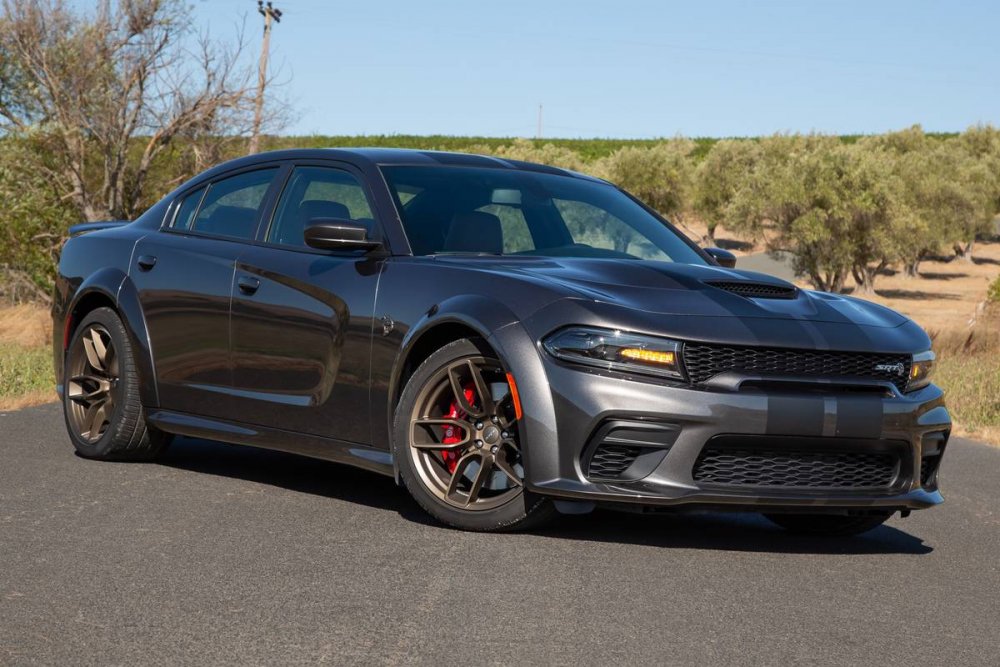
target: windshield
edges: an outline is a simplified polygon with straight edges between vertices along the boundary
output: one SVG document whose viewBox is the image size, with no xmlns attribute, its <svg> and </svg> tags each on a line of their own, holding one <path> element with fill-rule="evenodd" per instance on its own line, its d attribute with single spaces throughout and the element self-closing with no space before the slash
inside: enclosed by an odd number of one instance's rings
<svg viewBox="0 0 1000 667">
<path fill-rule="evenodd" d="M 609 184 L 573 177 L 507 169 L 441 166 L 388 166 L 381 168 L 399 206 L 405 230 L 415 256 L 452 253 L 554 257 L 616 258 L 706 264 L 705 260 L 677 234 L 628 197 Z"/>
</svg>

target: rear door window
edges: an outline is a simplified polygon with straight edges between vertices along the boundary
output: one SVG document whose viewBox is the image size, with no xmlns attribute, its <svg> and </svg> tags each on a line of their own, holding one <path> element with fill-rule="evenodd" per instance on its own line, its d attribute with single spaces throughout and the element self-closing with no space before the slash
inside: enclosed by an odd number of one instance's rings
<svg viewBox="0 0 1000 667">
<path fill-rule="evenodd" d="M 201 197 L 197 197 L 197 191 L 184 200 L 175 219 L 174 227 L 219 236 L 248 240 L 253 238 L 259 212 L 271 183 L 278 169 L 274 167 L 241 173 L 212 183 Z M 194 204 L 189 204 L 189 200 L 200 199 L 196 214 L 191 214 Z"/>
</svg>

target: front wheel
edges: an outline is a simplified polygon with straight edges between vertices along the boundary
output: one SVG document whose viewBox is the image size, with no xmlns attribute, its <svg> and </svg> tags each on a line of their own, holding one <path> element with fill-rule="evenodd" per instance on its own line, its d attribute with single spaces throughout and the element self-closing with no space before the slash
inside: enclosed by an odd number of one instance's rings
<svg viewBox="0 0 1000 667">
<path fill-rule="evenodd" d="M 481 340 L 462 339 L 447 345 L 430 356 L 409 379 L 396 410 L 394 428 L 394 452 L 402 479 L 408 491 L 426 511 L 443 523 L 461 529 L 479 531 L 517 530 L 536 526 L 555 515 L 553 503 L 526 490 L 523 485 L 524 473 L 521 435 L 508 376 L 496 356 Z"/>
<path fill-rule="evenodd" d="M 793 533 L 818 536 L 845 536 L 856 535 L 867 532 L 881 525 L 890 517 L 892 513 L 876 513 L 857 515 L 763 514 L 766 518 L 781 527 Z"/>
</svg>

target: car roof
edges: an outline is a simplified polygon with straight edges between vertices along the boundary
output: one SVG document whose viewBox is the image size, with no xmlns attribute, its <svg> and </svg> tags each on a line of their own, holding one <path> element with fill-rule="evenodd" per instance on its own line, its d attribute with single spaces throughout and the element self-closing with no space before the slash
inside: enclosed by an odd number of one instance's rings
<svg viewBox="0 0 1000 667">
<path fill-rule="evenodd" d="M 359 165 L 378 166 L 405 165 L 415 166 L 424 165 L 459 166 L 518 170 L 567 176 L 598 182 L 605 182 L 600 179 L 574 171 L 546 165 L 497 157 L 467 153 L 379 147 L 351 147 L 347 148 L 327 148 L 285 149 L 260 153 L 226 162 L 206 171 L 201 176 L 212 175 L 235 168 L 277 160 L 307 160 L 312 159 L 341 160 Z"/>
</svg>

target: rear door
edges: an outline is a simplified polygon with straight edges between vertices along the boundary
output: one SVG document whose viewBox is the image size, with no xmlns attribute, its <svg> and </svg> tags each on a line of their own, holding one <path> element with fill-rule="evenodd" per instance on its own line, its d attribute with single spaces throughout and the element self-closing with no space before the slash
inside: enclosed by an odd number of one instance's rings
<svg viewBox="0 0 1000 667">
<path fill-rule="evenodd" d="M 231 173 L 182 193 L 173 204 L 162 229 L 139 240 L 129 273 L 137 289 L 146 319 L 157 380 L 161 407 L 204 416 L 223 416 L 231 412 L 230 393 L 232 379 L 229 318 L 236 260 L 254 237 L 272 185 L 280 170 L 275 164 Z"/>
<path fill-rule="evenodd" d="M 371 442 L 369 399 L 371 337 L 377 283 L 384 261 L 382 255 L 350 251 L 315 250 L 305 245 L 303 231 L 311 218 L 349 219 L 368 228 L 369 237 L 383 238 L 373 199 L 360 172 L 345 163 L 297 163 L 291 168 L 268 224 L 262 225 L 257 244 L 246 249 L 237 264 L 231 316 L 234 408 L 231 418 L 250 423 L 366 444 Z"/>
</svg>

